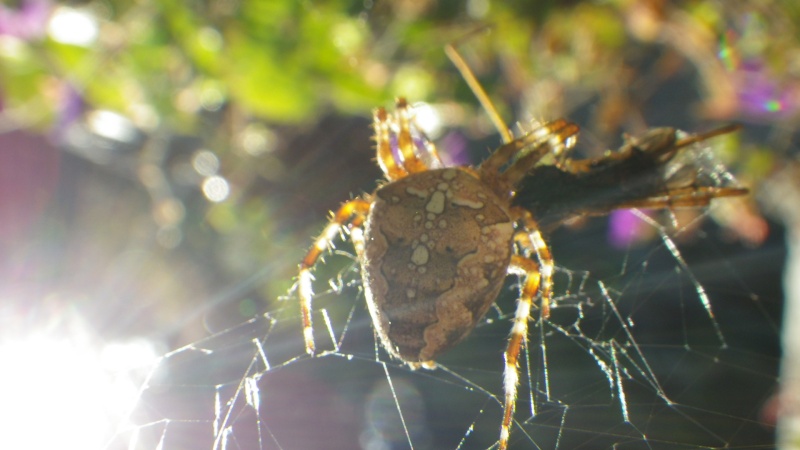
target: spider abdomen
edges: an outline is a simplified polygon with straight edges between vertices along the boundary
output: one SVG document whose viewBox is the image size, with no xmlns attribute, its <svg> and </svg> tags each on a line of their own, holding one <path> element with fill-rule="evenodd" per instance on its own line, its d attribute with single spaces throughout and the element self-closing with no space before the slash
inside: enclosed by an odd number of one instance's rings
<svg viewBox="0 0 800 450">
<path fill-rule="evenodd" d="M 390 354 L 411 364 L 431 361 L 466 337 L 494 301 L 503 284 L 511 256 L 514 227 L 508 213 L 508 205 L 471 172 L 459 167 L 414 173 L 377 189 L 365 226 L 365 247 L 361 263 L 365 290 L 370 312 L 383 345 Z"/>
</svg>

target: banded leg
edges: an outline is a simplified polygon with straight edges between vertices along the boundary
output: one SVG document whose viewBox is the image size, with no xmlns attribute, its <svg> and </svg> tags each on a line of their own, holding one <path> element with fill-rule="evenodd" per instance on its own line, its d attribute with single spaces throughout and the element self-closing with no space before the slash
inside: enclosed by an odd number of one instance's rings
<svg viewBox="0 0 800 450">
<path fill-rule="evenodd" d="M 412 114 L 410 106 L 404 98 L 397 98 L 395 114 L 388 114 L 384 108 L 377 109 L 373 114 L 378 163 L 389 181 L 398 180 L 412 173 L 416 173 L 443 167 L 436 146 L 415 129 L 417 136 L 412 133 Z M 396 149 L 391 139 L 394 134 Z"/>
<path fill-rule="evenodd" d="M 558 157 L 574 146 L 579 127 L 572 123 L 560 119 L 555 121 L 539 125 L 534 129 L 516 139 L 504 144 L 488 157 L 479 167 L 482 174 L 489 175 L 500 172 L 500 169 L 511 161 L 513 161 L 502 175 L 513 185 L 521 179 L 543 158 L 550 153 Z"/>
<path fill-rule="evenodd" d="M 373 114 L 373 118 L 374 138 L 376 142 L 377 160 L 379 166 L 388 180 L 397 180 L 408 175 L 408 172 L 403 167 L 399 165 L 392 151 L 390 139 L 390 120 L 387 111 L 383 108 L 377 108 Z"/>
<path fill-rule="evenodd" d="M 398 129 L 397 142 L 398 148 L 403 160 L 402 162 L 403 166 L 408 173 L 416 173 L 425 171 L 429 169 L 425 163 L 418 157 L 415 151 L 416 144 L 413 139 L 411 132 L 411 117 L 410 108 L 404 98 L 398 98 L 396 101 L 396 119 L 399 130 Z"/>
<path fill-rule="evenodd" d="M 509 266 L 509 272 L 525 278 L 522 286 L 511 332 L 505 355 L 504 380 L 504 413 L 500 432 L 499 449 L 503 450 L 507 448 L 511 425 L 516 404 L 517 394 L 517 387 L 519 379 L 519 358 L 520 350 L 527 340 L 528 326 L 528 321 L 533 300 L 539 289 L 541 276 L 539 265 L 532 260 L 518 255 L 514 255 Z"/>
<path fill-rule="evenodd" d="M 330 246 L 343 227 L 350 229 L 358 228 L 362 225 L 369 211 L 370 203 L 363 199 L 356 199 L 343 204 L 337 211 L 300 264 L 298 279 L 298 293 L 300 301 L 304 338 L 307 353 L 314 355 L 315 348 L 312 325 L 311 304 L 313 295 L 312 284 L 313 278 L 311 271 L 320 257 Z M 363 248 L 363 238 L 356 246 L 359 254 Z"/>
<path fill-rule="evenodd" d="M 548 318 L 550 314 L 550 304 L 552 299 L 553 285 L 552 277 L 553 277 L 555 265 L 552 254 L 543 237 L 536 222 L 533 218 L 530 212 L 521 208 L 514 208 L 512 211 L 517 214 L 521 221 L 524 229 L 515 233 L 514 238 L 515 243 L 520 246 L 526 256 L 530 257 L 531 253 L 535 253 L 541 267 L 539 269 L 541 288 L 541 303 L 540 305 L 542 318 Z"/>
<path fill-rule="evenodd" d="M 729 187 L 696 187 L 690 186 L 685 188 L 667 189 L 658 195 L 652 197 L 625 202 L 614 206 L 618 209 L 635 208 L 664 209 L 702 207 L 708 206 L 713 198 L 742 196 L 748 194 L 749 190 L 745 188 Z"/>
<path fill-rule="evenodd" d="M 535 129 L 527 134 L 524 138 L 533 140 L 533 150 L 525 153 L 517 159 L 503 172 L 503 176 L 511 185 L 515 186 L 522 181 L 542 158 L 551 154 L 557 162 L 565 160 L 568 152 L 576 145 L 579 128 L 576 124 L 560 119 L 553 122 L 541 124 Z"/>
</svg>

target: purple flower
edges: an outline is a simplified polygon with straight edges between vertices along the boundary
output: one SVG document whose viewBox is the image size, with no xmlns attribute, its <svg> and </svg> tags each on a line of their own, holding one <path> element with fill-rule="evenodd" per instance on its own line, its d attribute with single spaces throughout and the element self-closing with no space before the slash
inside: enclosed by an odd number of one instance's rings
<svg viewBox="0 0 800 450">
<path fill-rule="evenodd" d="M 80 119 L 86 108 L 86 104 L 80 92 L 74 86 L 67 82 L 62 85 L 62 93 L 58 108 L 58 118 L 51 131 L 51 135 L 57 142 L 62 140 L 68 129 L 76 122 Z"/>
<path fill-rule="evenodd" d="M 468 143 L 466 137 L 459 132 L 455 131 L 447 134 L 440 140 L 440 145 L 443 150 L 443 157 L 445 160 L 447 166 L 460 165 L 468 165 L 472 163 L 468 149 Z"/>
<path fill-rule="evenodd" d="M 614 247 L 620 249 L 625 249 L 647 238 L 647 225 L 632 210 L 624 209 L 612 211 L 609 216 L 608 241 Z"/>
<path fill-rule="evenodd" d="M 0 5 L 0 35 L 11 36 L 26 40 L 30 40 L 44 36 L 51 9 L 51 3 L 47 0 L 21 0 L 16 8 L 4 5 Z"/>
<path fill-rule="evenodd" d="M 770 76 L 766 68 L 757 61 L 749 61 L 742 64 L 738 69 L 735 76 L 739 96 L 740 108 L 746 114 L 755 116 L 774 115 L 790 115 L 795 113 L 797 109 L 793 91 L 784 83 Z"/>
</svg>

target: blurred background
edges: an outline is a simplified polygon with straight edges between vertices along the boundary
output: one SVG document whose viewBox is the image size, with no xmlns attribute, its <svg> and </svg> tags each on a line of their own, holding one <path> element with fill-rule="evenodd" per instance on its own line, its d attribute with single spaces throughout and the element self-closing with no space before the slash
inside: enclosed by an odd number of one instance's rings
<svg viewBox="0 0 800 450">
<path fill-rule="evenodd" d="M 580 1 L 232 0 L 197 2 L 16 0 L 0 4 L 0 378 L 5 389 L 0 425 L 4 448 L 182 448 L 303 449 L 488 448 L 496 442 L 501 410 L 493 395 L 501 395 L 502 352 L 515 297 L 510 289 L 471 339 L 443 358 L 446 370 L 412 373 L 376 350 L 348 243 L 317 272 L 317 334 L 329 356 L 312 359 L 304 355 L 297 300 L 291 291 L 299 262 L 333 209 L 346 200 L 374 189 L 381 177 L 371 139 L 371 111 L 402 96 L 417 104 L 417 120 L 450 164 L 476 164 L 501 140 L 442 47 L 454 41 L 508 123 L 565 117 L 582 126 L 576 155 L 589 158 L 621 145 L 623 136 L 663 125 L 697 132 L 732 122 L 743 124 L 741 132 L 712 141 L 717 157 L 753 195 L 716 202 L 708 211 L 639 215 L 622 212 L 573 224 L 548 235 L 559 269 L 556 289 L 566 307 L 554 310 L 553 323 L 534 328 L 512 443 L 512 448 L 680 448 L 709 447 L 768 448 L 775 446 L 774 425 L 786 416 L 793 388 L 779 392 L 780 330 L 785 292 L 800 296 L 789 274 L 800 224 L 800 169 L 796 137 L 800 107 L 800 6 L 783 0 L 752 2 L 628 0 Z M 660 234 L 671 236 L 684 259 L 671 252 Z M 707 293 L 714 317 L 701 304 Z"/>
</svg>

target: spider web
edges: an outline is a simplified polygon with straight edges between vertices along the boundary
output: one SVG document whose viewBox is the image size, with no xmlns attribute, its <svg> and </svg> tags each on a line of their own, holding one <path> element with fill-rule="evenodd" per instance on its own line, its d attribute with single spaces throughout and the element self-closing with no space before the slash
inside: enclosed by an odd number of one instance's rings
<svg viewBox="0 0 800 450">
<path fill-rule="evenodd" d="M 755 253 L 721 240 L 722 232 L 707 221 L 688 238 L 693 223 L 675 229 L 644 213 L 636 216 L 660 238 L 649 245 L 617 251 L 603 244 L 604 220 L 591 220 L 582 231 L 560 230 L 549 239 L 557 262 L 554 307 L 550 319 L 531 318 L 529 338 L 522 360 L 519 396 L 509 448 L 771 448 L 772 432 L 761 424 L 760 412 L 777 380 L 777 293 L 759 287 L 779 285 L 777 270 L 765 277 L 765 270 L 751 270 L 775 256 Z M 442 357 L 436 370 L 412 370 L 387 356 L 374 337 L 360 288 L 357 263 L 344 244 L 316 271 L 315 326 L 318 354 L 314 357 L 305 354 L 296 295 L 291 293 L 272 311 L 164 355 L 151 373 L 127 428 L 120 431 L 108 448 L 165 449 L 307 449 L 330 448 L 397 449 L 486 449 L 496 445 L 502 413 L 502 356 L 514 309 L 517 285 L 512 278 L 494 307 L 467 340 Z"/>
</svg>

